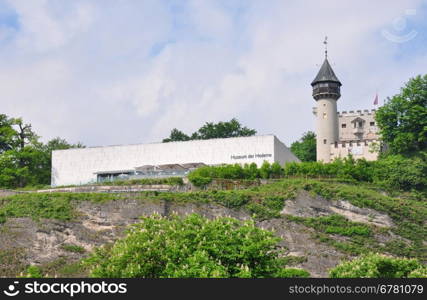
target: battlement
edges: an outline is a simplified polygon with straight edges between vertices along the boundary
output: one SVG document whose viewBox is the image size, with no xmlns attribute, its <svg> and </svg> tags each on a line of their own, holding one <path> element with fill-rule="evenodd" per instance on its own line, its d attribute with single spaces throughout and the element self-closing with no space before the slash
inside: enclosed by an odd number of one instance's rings
<svg viewBox="0 0 427 300">
<path fill-rule="evenodd" d="M 370 110 L 366 109 L 364 110 L 359 110 L 353 111 L 353 110 L 346 112 L 348 111 L 337 112 L 338 117 L 353 117 L 367 115 L 375 115 L 376 111 L 376 109 L 372 109 Z"/>
</svg>

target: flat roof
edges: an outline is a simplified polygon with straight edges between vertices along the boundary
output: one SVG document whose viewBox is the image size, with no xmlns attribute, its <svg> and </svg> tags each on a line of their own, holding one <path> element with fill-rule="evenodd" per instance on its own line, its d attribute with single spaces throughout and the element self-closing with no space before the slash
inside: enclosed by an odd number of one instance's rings
<svg viewBox="0 0 427 300">
<path fill-rule="evenodd" d="M 162 142 L 142 143 L 132 144 L 108 145 L 102 146 L 93 146 L 82 148 L 73 148 L 67 149 L 53 150 L 52 152 L 79 150 L 92 149 L 98 148 L 119 147 L 133 146 L 150 145 L 154 145 L 158 144 L 159 145 L 166 144 L 187 143 L 195 143 L 193 142 L 205 143 L 209 141 L 216 140 L 214 141 L 220 140 L 241 139 L 248 139 L 260 137 L 273 137 L 280 141 L 274 134 L 267 134 L 263 135 L 256 135 L 250 136 L 232 137 L 224 138 L 202 139 L 198 139 L 186 141 L 182 141 Z"/>
</svg>

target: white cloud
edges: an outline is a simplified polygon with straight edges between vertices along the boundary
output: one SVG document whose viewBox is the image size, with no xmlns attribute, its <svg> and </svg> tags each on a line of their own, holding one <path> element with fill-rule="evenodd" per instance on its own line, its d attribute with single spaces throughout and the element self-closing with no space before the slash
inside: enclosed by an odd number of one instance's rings
<svg viewBox="0 0 427 300">
<path fill-rule="evenodd" d="M 410 47 L 389 42 L 380 34 L 383 29 L 393 30 L 393 19 L 405 14 L 405 9 L 416 8 L 418 14 L 412 23 L 425 22 L 421 15 L 426 13 L 418 0 L 396 1 L 360 1 L 352 3 L 337 0 L 321 1 L 191 1 L 187 2 L 137 1 L 34 1 L 9 1 L 19 17 L 19 29 L 0 27 L 0 38 L 5 44 L 0 51 L 0 81 L 3 87 L 0 104 L 5 113 L 23 117 L 34 125 L 39 134 L 47 138 L 59 136 L 91 145 L 148 142 L 163 139 L 174 126 L 190 133 L 207 121 L 225 120 L 236 117 L 247 126 L 255 128 L 261 133 L 275 133 L 288 144 L 313 127 L 311 108 L 315 103 L 311 96 L 311 83 L 323 59 L 323 36 L 328 34 L 330 59 L 337 74 L 343 83 L 343 97 L 338 101 L 341 110 L 370 108 L 375 91 L 379 89 L 380 97 L 391 95 L 410 77 L 425 71 L 427 64 L 427 56 L 411 52 Z"/>
</svg>

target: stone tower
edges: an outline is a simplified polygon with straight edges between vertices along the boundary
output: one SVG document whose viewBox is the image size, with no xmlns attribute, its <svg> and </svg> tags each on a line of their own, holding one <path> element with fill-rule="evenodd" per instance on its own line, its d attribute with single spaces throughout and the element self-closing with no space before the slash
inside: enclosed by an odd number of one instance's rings
<svg viewBox="0 0 427 300">
<path fill-rule="evenodd" d="M 317 144 L 316 142 L 317 161 L 322 161 L 326 163 L 331 161 L 331 153 L 330 146 L 339 140 L 337 108 L 337 101 L 341 96 L 340 91 L 341 83 L 335 74 L 327 58 L 327 51 L 325 51 L 325 59 L 317 75 L 311 84 L 313 89 L 313 97 L 317 103 L 317 107 L 315 108 L 316 122 L 316 128 Z"/>
</svg>

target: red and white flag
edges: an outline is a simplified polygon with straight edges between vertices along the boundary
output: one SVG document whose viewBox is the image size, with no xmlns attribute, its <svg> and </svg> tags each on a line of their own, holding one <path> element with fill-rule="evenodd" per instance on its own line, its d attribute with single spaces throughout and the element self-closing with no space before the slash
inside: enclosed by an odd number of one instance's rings
<svg viewBox="0 0 427 300">
<path fill-rule="evenodd" d="M 378 94 L 376 94 L 376 96 L 374 100 L 374 104 L 373 102 L 374 105 L 378 105 Z"/>
</svg>

